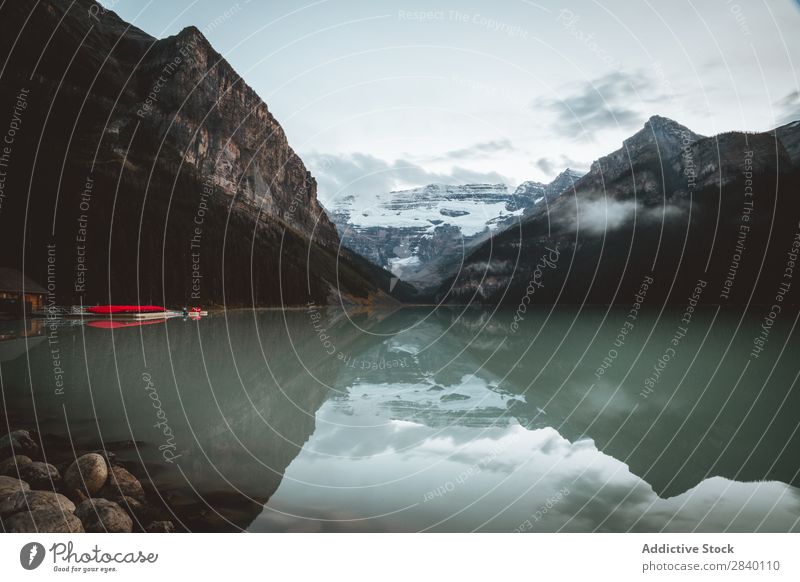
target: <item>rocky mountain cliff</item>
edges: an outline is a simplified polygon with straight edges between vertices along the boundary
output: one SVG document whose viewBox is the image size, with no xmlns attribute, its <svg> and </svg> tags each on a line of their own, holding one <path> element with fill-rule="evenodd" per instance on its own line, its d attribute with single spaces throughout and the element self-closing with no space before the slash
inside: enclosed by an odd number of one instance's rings
<svg viewBox="0 0 800 582">
<path fill-rule="evenodd" d="M 794 161 L 800 130 L 797 123 L 760 134 L 733 132 L 706 138 L 671 120 L 654 116 L 616 151 L 594 162 L 590 171 L 549 206 L 547 212 L 526 217 L 520 226 L 503 231 L 474 250 L 457 275 L 445 281 L 433 298 L 462 303 L 473 301 L 517 305 L 560 303 L 632 303 L 645 278 L 651 277 L 659 283 L 648 290 L 647 300 L 683 304 L 703 280 L 707 285 L 703 300 L 714 304 L 773 303 L 793 254 L 800 243 L 800 205 L 797 200 L 800 170 Z"/>
<path fill-rule="evenodd" d="M 339 246 L 338 233 L 316 198 L 316 181 L 289 145 L 284 131 L 261 99 L 193 26 L 165 39 L 155 39 L 95 3 L 21 0 L 0 7 L 0 51 L 9 57 L 0 77 L 0 112 L 6 120 L 20 112 L 9 161 L 0 220 L 5 263 L 22 269 L 44 284 L 51 268 L 57 281 L 56 294 L 60 302 L 156 301 L 170 303 L 274 304 L 339 301 L 337 290 L 352 301 L 369 301 L 388 289 L 390 276 Z"/>
<path fill-rule="evenodd" d="M 567 169 L 549 184 L 529 181 L 522 184 L 512 193 L 504 184 L 432 185 L 377 195 L 373 198 L 347 195 L 331 206 L 331 214 L 345 246 L 422 290 L 437 286 L 443 279 L 455 273 L 461 260 L 492 235 L 512 226 L 524 217 L 546 211 L 548 204 L 564 191 L 572 188 L 580 173 Z"/>
<path fill-rule="evenodd" d="M 537 211 L 545 211 L 548 203 L 552 202 L 555 198 L 566 191 L 574 189 L 574 185 L 584 174 L 568 168 L 556 177 L 553 181 L 548 184 L 532 181 L 528 181 L 524 182 L 518 186 L 514 194 L 515 202 L 520 207 L 525 208 L 524 214 L 534 214 L 533 208 Z"/>
</svg>

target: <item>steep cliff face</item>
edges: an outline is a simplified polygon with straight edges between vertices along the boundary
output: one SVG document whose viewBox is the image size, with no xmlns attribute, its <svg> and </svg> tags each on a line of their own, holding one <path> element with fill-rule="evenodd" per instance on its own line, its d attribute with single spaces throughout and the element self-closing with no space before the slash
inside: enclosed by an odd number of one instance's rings
<svg viewBox="0 0 800 582">
<path fill-rule="evenodd" d="M 86 0 L 71 2 L 20 0 L 0 7 L 0 52 L 9 57 L 0 77 L 0 114 L 12 116 L 24 100 L 4 183 L 6 196 L 0 212 L 0 236 L 6 265 L 21 268 L 43 284 L 48 278 L 49 254 L 57 255 L 50 265 L 57 283 L 55 293 L 58 302 L 125 302 L 208 303 L 275 305 L 314 302 L 367 301 L 385 297 L 392 277 L 340 246 L 337 231 L 317 200 L 315 180 L 289 145 L 285 134 L 267 106 L 193 26 L 175 36 L 158 40 L 122 21 L 114 13 Z"/>
<path fill-rule="evenodd" d="M 210 181 L 217 190 L 272 217 L 276 217 L 308 236 L 324 244 L 338 244 L 336 231 L 318 201 L 316 181 L 290 146 L 283 130 L 260 98 L 213 48 L 198 29 L 190 26 L 173 37 L 156 41 L 143 66 L 138 68 L 136 81 L 140 94 L 148 95 L 153 88 L 158 88 L 157 98 L 136 103 L 136 115 L 123 111 L 116 117 L 111 131 L 123 136 L 136 123 L 153 126 L 157 133 L 167 135 L 183 151 L 185 163 Z"/>
<path fill-rule="evenodd" d="M 170 155 L 164 149 L 175 148 L 185 166 L 213 185 L 216 191 L 257 207 L 265 214 L 279 218 L 309 236 L 316 225 L 320 242 L 337 243 L 335 231 L 316 198 L 316 182 L 289 145 L 286 135 L 265 104 L 195 27 L 188 27 L 175 36 L 157 40 L 118 18 L 113 12 L 92 10 L 98 5 L 84 0 L 73 5 L 51 2 L 35 9 L 33 2 L 22 1 L 8 8 L 6 26 L 13 32 L 15 20 L 32 15 L 19 40 L 30 46 L 29 60 L 42 54 L 44 59 L 36 68 L 41 83 L 56 82 L 61 74 L 66 74 L 58 92 L 73 91 L 87 98 L 87 106 L 108 108 L 108 116 L 101 127 L 100 146 L 124 153 L 134 130 L 165 140 L 154 151 L 132 148 L 128 156 L 145 164 L 160 155 Z M 54 55 L 58 47 L 78 49 L 72 62 L 64 60 L 72 54 L 66 51 Z M 15 47 L 12 56 L 20 62 L 22 47 Z M 55 33 L 50 48 L 45 44 L 50 32 Z M 37 64 L 30 60 L 26 64 L 32 72 Z M 106 102 L 93 104 L 99 98 Z"/>
<path fill-rule="evenodd" d="M 539 214 L 527 216 L 520 227 L 507 229 L 475 249 L 461 267 L 460 273 L 444 282 L 435 298 L 458 302 L 553 303 L 630 303 L 646 276 L 663 283 L 647 292 L 649 300 L 683 303 L 701 278 L 713 289 L 705 294 L 710 303 L 772 302 L 798 233 L 799 208 L 796 193 L 800 178 L 800 169 L 794 165 L 783 139 L 793 147 L 795 135 L 789 125 L 777 132 L 754 134 L 733 132 L 705 138 L 673 121 L 654 116 L 618 150 L 593 162 L 590 172 Z"/>
</svg>

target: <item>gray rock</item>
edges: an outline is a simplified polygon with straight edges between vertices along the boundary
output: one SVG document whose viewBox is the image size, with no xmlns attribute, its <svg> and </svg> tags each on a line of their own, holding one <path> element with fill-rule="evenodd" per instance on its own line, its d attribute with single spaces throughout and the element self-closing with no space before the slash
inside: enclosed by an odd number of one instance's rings
<svg viewBox="0 0 800 582">
<path fill-rule="evenodd" d="M 132 529 L 132 520 L 124 510 L 115 502 L 100 498 L 86 500 L 77 506 L 75 513 L 82 523 L 84 528 L 87 532 L 100 533 L 130 533 Z"/>
<path fill-rule="evenodd" d="M 174 533 L 175 527 L 172 521 L 155 521 L 146 527 L 146 533 Z"/>
<path fill-rule="evenodd" d="M 103 487 L 106 483 L 108 476 L 108 467 L 105 460 L 101 455 L 94 453 L 89 453 L 80 457 L 68 467 L 64 475 L 64 486 L 67 491 L 86 491 L 90 495 L 97 494 Z"/>
<path fill-rule="evenodd" d="M 37 489 L 53 490 L 58 484 L 61 479 L 61 476 L 57 468 L 52 465 L 42 462 L 31 462 L 20 467 L 20 477 L 29 484 L 32 488 Z"/>
<path fill-rule="evenodd" d="M 16 478 L 5 476 L 0 476 L 0 501 L 1 501 L 13 494 L 22 491 L 26 491 L 30 490 L 30 486 L 27 483 Z"/>
<path fill-rule="evenodd" d="M 24 454 L 35 453 L 39 447 L 33 439 L 29 431 L 25 430 L 16 430 L 0 438 L 0 454 L 7 453 Z"/>
<path fill-rule="evenodd" d="M 99 494 L 99 496 L 117 501 L 125 497 L 129 497 L 143 502 L 145 498 L 145 492 L 142 485 L 136 477 L 122 467 L 118 466 L 114 466 L 111 470 L 108 480 L 106 484 Z"/>
<path fill-rule="evenodd" d="M 47 509 L 56 510 L 63 512 L 72 513 L 77 506 L 63 495 L 49 491 L 21 491 L 11 495 L 0 503 L 0 517 L 6 517 L 21 512 L 34 511 Z"/>
<path fill-rule="evenodd" d="M 145 525 L 157 520 L 163 519 L 165 513 L 157 507 L 148 503 L 129 497 L 124 497 L 116 502 L 131 516 L 134 523 L 134 528 L 143 529 Z"/>
<path fill-rule="evenodd" d="M 77 533 L 85 531 L 81 522 L 74 514 L 56 509 L 42 509 L 17 513 L 3 521 L 6 533 Z"/>
<path fill-rule="evenodd" d="M 107 464 L 110 468 L 116 460 L 116 454 L 111 451 L 103 449 L 98 449 L 96 450 L 88 451 L 88 453 L 93 453 L 98 454 L 103 457 L 106 461 Z"/>
<path fill-rule="evenodd" d="M 141 515 L 145 511 L 146 507 L 144 503 L 134 498 L 125 496 L 114 500 L 116 502 L 135 520 L 138 520 L 137 516 Z"/>
<path fill-rule="evenodd" d="M 33 461 L 30 457 L 23 455 L 16 455 L 6 459 L 0 463 L 0 475 L 15 477 L 19 476 L 17 470 L 23 465 L 31 463 Z"/>
<path fill-rule="evenodd" d="M 457 393 L 450 393 L 440 397 L 440 402 L 450 402 L 461 401 L 470 399 L 469 396 Z"/>
</svg>

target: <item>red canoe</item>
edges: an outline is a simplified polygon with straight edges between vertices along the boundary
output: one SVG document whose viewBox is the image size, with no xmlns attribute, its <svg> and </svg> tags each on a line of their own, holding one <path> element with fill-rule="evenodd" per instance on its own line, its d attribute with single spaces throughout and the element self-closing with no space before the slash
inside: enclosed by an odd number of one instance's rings
<svg viewBox="0 0 800 582">
<path fill-rule="evenodd" d="M 147 305 L 148 306 L 132 305 L 106 305 L 102 306 L 87 307 L 86 312 L 99 315 L 124 314 L 147 313 L 158 313 L 167 311 L 164 307 Z"/>
</svg>

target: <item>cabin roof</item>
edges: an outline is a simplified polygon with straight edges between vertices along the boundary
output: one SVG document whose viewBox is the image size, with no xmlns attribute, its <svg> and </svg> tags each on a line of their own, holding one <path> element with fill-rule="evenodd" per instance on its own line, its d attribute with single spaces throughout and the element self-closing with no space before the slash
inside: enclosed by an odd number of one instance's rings
<svg viewBox="0 0 800 582">
<path fill-rule="evenodd" d="M 0 267 L 0 291 L 11 292 L 17 292 L 22 293 L 24 288 L 24 293 L 43 294 L 47 294 L 46 289 L 16 269 Z"/>
</svg>

